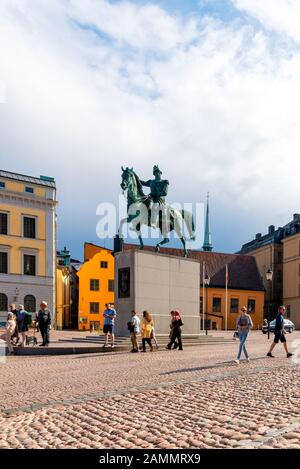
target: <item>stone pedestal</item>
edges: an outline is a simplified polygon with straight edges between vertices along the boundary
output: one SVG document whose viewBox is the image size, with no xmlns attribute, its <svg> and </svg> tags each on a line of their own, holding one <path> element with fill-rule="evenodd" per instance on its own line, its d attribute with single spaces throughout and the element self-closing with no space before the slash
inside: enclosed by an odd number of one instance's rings
<svg viewBox="0 0 300 469">
<path fill-rule="evenodd" d="M 170 314 L 171 309 L 178 309 L 182 316 L 184 324 L 183 333 L 188 334 L 199 334 L 200 330 L 200 264 L 193 260 L 145 251 L 138 251 L 132 250 L 115 254 L 115 306 L 118 314 L 116 322 L 116 334 L 120 336 L 129 335 L 127 324 L 131 316 L 131 310 L 135 310 L 141 318 L 144 310 L 149 311 L 155 322 L 155 328 L 156 334 L 169 334 Z"/>
</svg>

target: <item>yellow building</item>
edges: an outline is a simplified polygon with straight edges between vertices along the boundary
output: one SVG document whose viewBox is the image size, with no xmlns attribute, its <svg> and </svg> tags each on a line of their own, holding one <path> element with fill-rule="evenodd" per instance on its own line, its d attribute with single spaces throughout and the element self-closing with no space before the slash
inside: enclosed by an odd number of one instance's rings
<svg viewBox="0 0 300 469">
<path fill-rule="evenodd" d="M 55 297 L 55 263 L 56 253 L 55 249 L 56 237 L 56 186 L 53 178 L 43 177 L 37 178 L 4 171 L 0 171 L 0 311 L 3 319 L 7 311 L 9 303 L 22 303 L 28 311 L 34 312 L 38 310 L 40 301 L 44 300 L 48 302 L 50 310 L 54 313 Z"/>
<path fill-rule="evenodd" d="M 85 246 L 85 258 L 86 260 L 78 272 L 79 282 L 78 326 L 79 330 L 101 330 L 103 327 L 103 313 L 106 303 L 114 303 L 114 258 L 110 250 L 86 243 Z"/>
<path fill-rule="evenodd" d="M 283 246 L 283 276 L 284 280 L 283 287 L 283 304 L 286 305 L 287 311 L 287 315 L 294 323 L 297 329 L 300 327 L 300 234 L 299 232 L 287 237 L 282 240 Z"/>
</svg>

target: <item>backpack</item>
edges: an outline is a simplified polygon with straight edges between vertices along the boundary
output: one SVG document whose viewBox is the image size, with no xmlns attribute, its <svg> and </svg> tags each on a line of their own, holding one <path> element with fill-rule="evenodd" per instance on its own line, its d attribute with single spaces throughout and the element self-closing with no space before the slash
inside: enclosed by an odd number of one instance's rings
<svg viewBox="0 0 300 469">
<path fill-rule="evenodd" d="M 27 312 L 26 313 L 25 319 L 24 323 L 25 322 L 27 326 L 31 326 L 32 324 L 32 314 Z"/>
</svg>

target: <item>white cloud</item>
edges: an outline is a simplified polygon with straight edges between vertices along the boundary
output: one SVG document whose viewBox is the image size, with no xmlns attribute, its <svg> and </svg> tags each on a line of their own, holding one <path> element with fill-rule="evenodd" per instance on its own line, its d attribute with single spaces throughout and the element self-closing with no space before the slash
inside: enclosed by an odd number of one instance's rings
<svg viewBox="0 0 300 469">
<path fill-rule="evenodd" d="M 274 31 L 286 34 L 298 42 L 300 41 L 300 30 L 299 26 L 300 22 L 300 4 L 299 0 L 233 0 L 233 2 L 237 8 L 244 10 L 249 14 L 256 18 L 267 28 Z"/>
<path fill-rule="evenodd" d="M 74 202 L 77 216 L 81 221 L 79 231 L 93 239 L 96 222 L 95 207 L 102 200 L 117 200 L 121 164 L 135 166 L 138 173 L 145 178 L 150 176 L 153 163 L 159 163 L 170 181 L 170 201 L 201 201 L 209 188 L 215 205 L 224 210 L 218 226 L 226 226 L 219 236 L 220 249 L 230 245 L 220 238 L 231 238 L 231 226 L 224 221 L 233 216 L 229 207 L 235 207 L 236 218 L 248 217 L 249 230 L 260 231 L 256 226 L 268 216 L 268 222 L 297 210 L 300 136 L 300 97 L 299 92 L 300 54 L 290 43 L 275 48 L 265 33 L 235 20 L 232 24 L 207 18 L 184 19 L 170 14 L 155 5 L 138 6 L 132 2 L 111 3 L 103 0 L 51 0 L 2 0 L 0 6 L 0 77 L 7 85 L 7 103 L 0 106 L 1 167 L 33 174 L 47 173 L 58 178 L 60 202 L 60 232 L 74 233 Z"/>
</svg>

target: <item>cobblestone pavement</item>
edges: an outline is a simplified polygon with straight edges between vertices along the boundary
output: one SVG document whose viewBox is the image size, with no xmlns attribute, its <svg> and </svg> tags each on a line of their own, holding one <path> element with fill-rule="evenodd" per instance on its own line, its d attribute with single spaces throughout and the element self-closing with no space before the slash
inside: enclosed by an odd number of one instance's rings
<svg viewBox="0 0 300 469">
<path fill-rule="evenodd" d="M 268 345 L 266 337 L 258 332 L 252 332 L 248 348 L 252 358 L 250 363 L 242 362 L 239 366 L 233 363 L 238 342 L 189 348 L 183 351 L 159 351 L 154 353 L 63 356 L 55 357 L 9 357 L 6 364 L 0 365 L 0 448 L 271 448 L 300 448 L 300 367 L 292 360 L 286 358 L 282 346 L 278 345 L 275 351 L 276 359 L 270 359 L 265 356 Z M 295 332 L 287 337 L 291 348 L 296 339 L 300 340 L 300 332 Z"/>
</svg>

